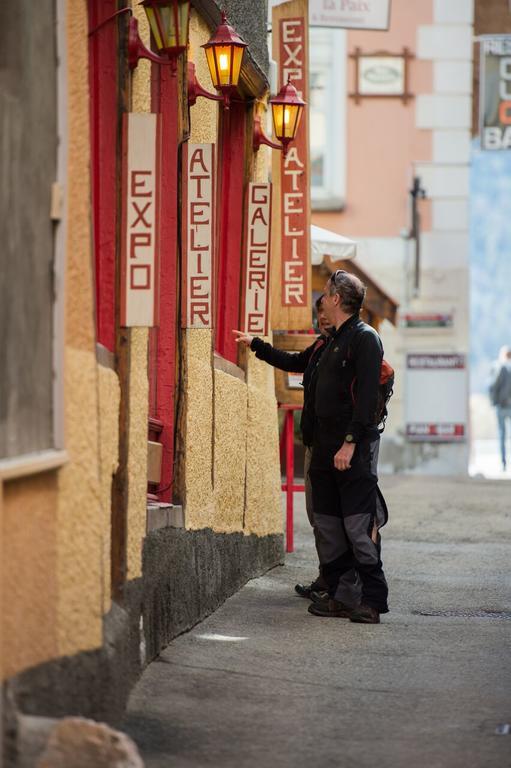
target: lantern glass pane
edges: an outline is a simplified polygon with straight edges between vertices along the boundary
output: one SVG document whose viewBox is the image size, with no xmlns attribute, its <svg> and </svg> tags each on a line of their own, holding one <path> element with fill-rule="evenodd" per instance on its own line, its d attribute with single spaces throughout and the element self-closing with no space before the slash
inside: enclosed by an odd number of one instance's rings
<svg viewBox="0 0 511 768">
<path fill-rule="evenodd" d="M 284 134 L 283 129 L 284 105 L 280 104 L 272 104 L 272 112 L 274 129 L 275 137 L 280 140 L 282 139 Z"/>
<path fill-rule="evenodd" d="M 231 45 L 227 45 L 225 46 L 215 46 L 214 49 L 218 73 L 219 87 L 231 85 L 231 63 L 233 51 Z"/>
<path fill-rule="evenodd" d="M 212 47 L 205 48 L 206 57 L 210 74 L 214 87 L 217 88 L 219 87 L 219 80 L 216 68 L 216 64 L 215 49 Z"/>
<path fill-rule="evenodd" d="M 158 50 L 166 50 L 180 47 L 184 48 L 187 44 L 188 32 L 189 0 L 174 0 L 165 5 L 145 6 L 146 12 L 156 46 Z"/>
<path fill-rule="evenodd" d="M 156 46 L 158 50 L 162 50 L 165 46 L 164 47 L 164 43 L 158 22 L 155 12 L 153 8 L 149 6 L 145 6 L 145 10 Z"/>
<path fill-rule="evenodd" d="M 240 75 L 244 52 L 245 48 L 241 46 L 234 46 L 234 56 L 232 72 L 232 81 L 230 85 L 237 86 L 239 81 Z"/>
<path fill-rule="evenodd" d="M 188 41 L 189 14 L 190 8 L 190 4 L 189 0 L 183 0 L 185 1 L 178 4 L 179 17 L 178 44 L 181 47 L 186 48 Z"/>
</svg>

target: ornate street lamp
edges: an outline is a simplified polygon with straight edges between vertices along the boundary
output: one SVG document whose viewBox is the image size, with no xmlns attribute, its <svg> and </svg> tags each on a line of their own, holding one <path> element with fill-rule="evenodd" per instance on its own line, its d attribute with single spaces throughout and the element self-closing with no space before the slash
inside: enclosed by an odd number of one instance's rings
<svg viewBox="0 0 511 768">
<path fill-rule="evenodd" d="M 231 91 L 238 85 L 244 52 L 248 44 L 242 39 L 232 26 L 227 23 L 226 14 L 222 12 L 221 22 L 215 33 L 206 44 L 202 46 L 205 50 L 209 70 L 214 87 L 223 94 L 224 102 L 227 107 Z"/>
<path fill-rule="evenodd" d="M 301 118 L 306 102 L 301 99 L 296 89 L 288 79 L 287 83 L 282 87 L 277 96 L 270 98 L 269 102 L 272 110 L 273 124 L 275 137 L 282 143 L 278 144 L 273 142 L 266 136 L 262 127 L 260 116 L 255 117 L 253 143 L 254 151 L 258 150 L 261 144 L 283 151 L 286 157 L 290 142 L 295 139 Z"/>
<path fill-rule="evenodd" d="M 143 0 L 140 4 L 144 7 L 149 23 L 158 54 L 153 53 L 144 45 L 139 36 L 137 20 L 132 16 L 129 23 L 128 40 L 128 60 L 131 70 L 137 66 L 139 58 L 146 58 L 159 64 L 170 64 L 174 75 L 177 67 L 177 57 L 186 50 L 188 42 L 188 34 L 190 10 L 190 0 Z"/>
</svg>

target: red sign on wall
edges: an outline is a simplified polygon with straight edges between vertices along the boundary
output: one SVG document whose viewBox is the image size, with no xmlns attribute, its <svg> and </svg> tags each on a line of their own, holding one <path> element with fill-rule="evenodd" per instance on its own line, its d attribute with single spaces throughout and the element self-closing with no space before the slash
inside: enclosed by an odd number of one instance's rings
<svg viewBox="0 0 511 768">
<path fill-rule="evenodd" d="M 310 242 L 310 234 L 308 224 L 308 152 L 307 115 L 305 111 L 298 129 L 297 135 L 281 165 L 281 220 L 282 242 L 282 306 L 301 307 L 308 305 L 308 269 Z M 305 20 L 301 18 L 285 18 L 280 20 L 280 36 L 279 77 L 280 85 L 287 82 L 289 77 L 302 98 L 306 95 L 307 60 L 306 53 L 306 35 Z"/>
<path fill-rule="evenodd" d="M 268 335 L 269 265 L 271 228 L 271 183 L 250 183 L 247 191 L 245 261 L 243 314 L 244 322 L 243 329 L 250 334 Z"/>
<path fill-rule="evenodd" d="M 124 116 L 123 197 L 123 229 L 121 268 L 121 327 L 150 327 L 158 324 L 159 267 L 158 258 L 158 221 L 159 205 L 158 201 L 159 179 L 158 147 L 159 143 L 159 116 L 153 113 L 129 113 Z"/>
<path fill-rule="evenodd" d="M 183 270 L 184 294 L 182 326 L 188 328 L 211 328 L 213 315 L 213 259 L 215 208 L 214 187 L 214 144 L 185 144 L 183 148 L 183 202 L 182 206 L 183 218 Z"/>
</svg>

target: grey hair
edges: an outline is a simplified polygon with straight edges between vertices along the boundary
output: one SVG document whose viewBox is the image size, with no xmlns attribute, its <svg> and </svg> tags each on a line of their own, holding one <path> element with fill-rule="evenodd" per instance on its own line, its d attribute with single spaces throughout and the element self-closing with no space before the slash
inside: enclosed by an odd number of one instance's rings
<svg viewBox="0 0 511 768">
<path fill-rule="evenodd" d="M 344 312 L 352 314 L 360 311 L 366 295 L 366 287 L 358 277 L 343 270 L 336 270 L 331 276 L 329 282 L 329 295 L 333 296 L 336 292 L 340 297 L 340 307 Z"/>
</svg>

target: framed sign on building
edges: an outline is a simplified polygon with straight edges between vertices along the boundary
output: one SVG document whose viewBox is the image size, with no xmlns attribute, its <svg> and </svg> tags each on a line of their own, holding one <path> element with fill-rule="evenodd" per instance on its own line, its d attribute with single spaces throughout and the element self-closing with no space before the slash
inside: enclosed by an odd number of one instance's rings
<svg viewBox="0 0 511 768">
<path fill-rule="evenodd" d="M 481 37 L 480 78 L 480 93 L 479 100 L 481 149 L 486 150 L 511 150 L 511 35 L 501 35 L 493 37 Z"/>
<path fill-rule="evenodd" d="M 354 89 L 349 95 L 358 104 L 362 98 L 370 97 L 377 98 L 400 98 L 405 105 L 414 96 L 409 91 L 409 61 L 415 57 L 405 46 L 400 54 L 383 51 L 371 53 L 364 53 L 358 46 L 350 57 L 354 62 Z"/>
<path fill-rule="evenodd" d="M 406 401 L 405 405 L 406 423 L 406 436 L 409 441 L 418 442 L 465 442 L 467 438 L 468 408 L 468 376 L 466 366 L 466 357 L 462 354 L 438 353 L 421 353 L 408 353 L 406 361 Z"/>
</svg>

